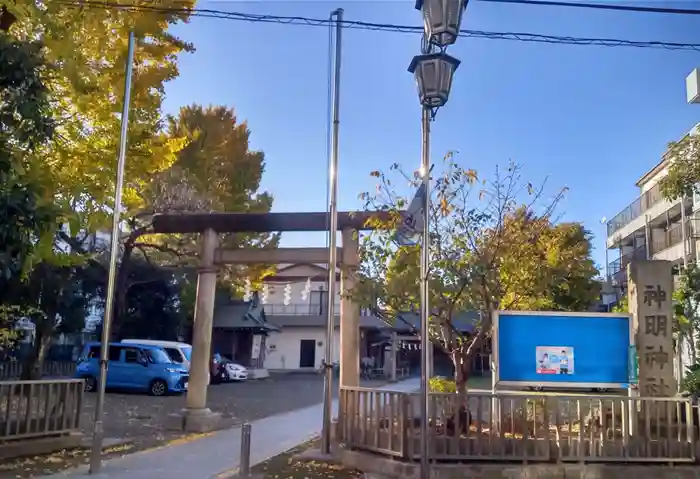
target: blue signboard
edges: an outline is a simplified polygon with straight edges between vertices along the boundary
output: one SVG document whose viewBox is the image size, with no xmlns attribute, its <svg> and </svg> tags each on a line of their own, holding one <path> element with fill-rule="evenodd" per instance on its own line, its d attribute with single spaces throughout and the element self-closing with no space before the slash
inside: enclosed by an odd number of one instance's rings
<svg viewBox="0 0 700 479">
<path fill-rule="evenodd" d="M 496 312 L 494 319 L 493 342 L 496 365 L 495 386 L 525 386 L 601 388 L 614 388 L 625 387 L 632 377 L 630 369 L 630 315 L 613 313 L 509 312 Z"/>
</svg>

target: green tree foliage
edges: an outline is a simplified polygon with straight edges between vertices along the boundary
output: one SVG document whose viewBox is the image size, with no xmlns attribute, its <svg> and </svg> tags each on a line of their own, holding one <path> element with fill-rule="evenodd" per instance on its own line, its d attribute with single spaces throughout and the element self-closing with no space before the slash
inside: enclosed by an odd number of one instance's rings
<svg viewBox="0 0 700 479">
<path fill-rule="evenodd" d="M 167 268 L 192 266 L 200 249 L 198 235 L 154 235 L 151 222 L 154 214 L 168 212 L 216 211 L 235 212 L 269 212 L 273 201 L 272 196 L 259 190 L 264 167 L 264 154 L 259 151 L 252 151 L 249 146 L 249 130 L 245 122 L 238 123 L 233 110 L 222 106 L 206 108 L 195 105 L 180 109 L 179 116 L 169 118 L 169 136 L 185 138 L 185 146 L 177 154 L 177 159 L 169 169 L 158 175 L 142 192 L 146 207 L 128 218 L 128 233 L 123 241 L 123 254 L 118 277 L 113 336 L 120 337 L 122 319 L 126 320 L 127 292 L 131 283 L 131 257 L 139 258 Z M 251 233 L 221 234 L 220 246 L 227 248 L 276 248 L 279 239 L 278 235 Z M 256 281 L 270 268 L 264 265 L 257 265 L 252 267 L 228 266 L 220 276 L 220 281 L 233 295 L 241 288 L 243 278 L 249 277 Z M 179 277 L 184 302 L 180 305 L 186 317 L 192 317 L 196 279 L 189 269 Z"/>
<path fill-rule="evenodd" d="M 180 285 L 175 279 L 176 272 L 171 269 L 155 267 L 141 259 L 132 262 L 126 308 L 121 332 L 124 337 L 139 338 L 150 338 L 168 340 L 177 340 L 183 324 L 183 316 L 180 306 Z"/>
<path fill-rule="evenodd" d="M 246 122 L 239 122 L 233 109 L 222 106 L 201 107 L 197 104 L 181 108 L 178 117 L 169 117 L 171 135 L 186 138 L 188 143 L 178 154 L 173 168 L 179 170 L 199 198 L 206 198 L 209 208 L 216 211 L 246 213 L 266 213 L 271 210 L 273 199 L 271 194 L 260 191 L 260 184 L 265 168 L 264 152 L 250 149 L 250 131 Z M 249 277 L 254 284 L 271 270 L 269 265 L 228 265 L 220 274 L 222 285 L 229 288 L 234 295 L 240 292 L 243 279 Z M 221 248 L 276 248 L 279 241 L 279 234 L 257 233 L 221 234 L 220 239 Z M 182 243 L 188 244 L 187 249 L 198 251 L 199 247 L 193 235 L 177 238 Z"/>
<path fill-rule="evenodd" d="M 39 307 L 43 314 L 35 317 L 38 335 L 35 347 L 32 370 L 38 370 L 51 336 L 82 327 L 85 302 L 89 296 L 84 290 L 85 284 L 80 275 L 85 269 L 106 274 L 103 263 L 94 258 L 87 243 L 94 233 L 108 229 L 114 205 L 114 183 L 124 89 L 128 34 L 131 29 L 135 32 L 136 42 L 123 207 L 130 216 L 148 207 L 143 192 L 149 190 L 153 178 L 169 168 L 175 160 L 175 154 L 183 145 L 183 140 L 169 135 L 161 111 L 165 83 L 178 75 L 177 58 L 179 53 L 193 51 L 193 47 L 170 33 L 170 26 L 189 17 L 184 10 L 168 12 L 137 12 L 94 5 L 70 6 L 65 3 L 19 0 L 6 5 L 18 20 L 10 30 L 11 38 L 20 43 L 28 39 L 41 42 L 42 66 L 35 69 L 49 99 L 37 116 L 51 120 L 54 136 L 29 152 L 23 152 L 23 170 L 14 165 L 13 171 L 21 171 L 28 177 L 41 179 L 41 198 L 59 210 L 53 214 L 53 230 L 61 240 L 57 242 L 53 234 L 43 235 L 40 241 L 22 242 L 35 245 L 34 270 L 28 269 L 27 284 L 17 285 L 15 289 L 25 289 L 24 300 Z M 38 284 L 44 293 L 36 297 L 33 293 Z M 185 1 L 181 6 L 193 6 L 194 2 Z M 22 137 L 13 132 L 13 141 Z"/>
<path fill-rule="evenodd" d="M 673 295 L 675 310 L 674 319 L 674 328 L 678 338 L 684 340 L 684 344 L 688 345 L 692 364 L 698 363 L 697 347 L 698 345 L 698 335 L 700 331 L 700 267 L 694 263 L 690 263 L 686 269 L 681 273 L 677 288 Z"/>
<path fill-rule="evenodd" d="M 88 306 L 97 293 L 95 274 L 99 274 L 88 265 L 70 266 L 58 266 L 45 261 L 35 266 L 24 281 L 13 281 L 3 285 L 0 294 L 0 302 L 17 301 L 24 305 L 33 305 L 34 313 L 29 316 L 35 325 L 33 346 L 30 354 L 23 366 L 22 379 L 40 379 L 43 362 L 50 347 L 53 338 L 61 334 L 69 334 L 83 329 Z"/>
<path fill-rule="evenodd" d="M 624 313 L 628 313 L 629 311 L 628 300 L 627 296 L 623 296 L 615 305 L 612 309 L 612 312 Z"/>
<path fill-rule="evenodd" d="M 568 223 L 554 224 L 552 213 L 564 191 L 559 192 L 550 203 L 542 203 L 543 190 L 522 181 L 519 167 L 511 164 L 504 174 L 499 171 L 493 181 L 480 181 L 475 171 L 463 168 L 448 154 L 442 173 L 434 179 L 434 196 L 431 201 L 430 222 L 430 270 L 429 275 L 430 339 L 450 356 L 455 366 L 457 386 L 461 391 L 466 387 L 473 356 L 490 333 L 492 311 L 502 309 L 581 310 L 598 298 L 597 271 L 591 258 L 590 234 L 578 224 Z M 393 240 L 400 217 L 399 211 L 406 208 L 406 199 L 400 196 L 393 185 L 401 183 L 376 170 L 371 174 L 379 180 L 376 192 L 361 194 L 369 211 L 389 211 L 391 219 L 386 222 L 375 220 L 377 229 L 361 240 L 362 259 L 359 286 L 350 294 L 388 322 L 394 322 L 398 312 L 418 309 L 419 303 L 419 247 L 397 247 Z M 481 318 L 471 335 L 461 333 L 452 321 L 456 313 L 467 310 L 481 311 Z M 389 169 L 402 180 L 417 181 L 417 174 L 410 178 L 396 164 Z"/>
<path fill-rule="evenodd" d="M 40 44 L 17 41 L 0 34 L 0 148 L 0 220 L 5 227 L 0 230 L 0 270 L 5 279 L 15 277 L 24 271 L 40 240 L 51 234 L 55 225 L 55 218 L 50 199 L 45 197 L 40 178 L 27 162 L 35 152 L 45 146 L 53 138 L 54 126 L 50 113 L 47 89 L 41 78 L 43 62 Z"/>
<path fill-rule="evenodd" d="M 671 159 L 672 161 L 668 169 L 668 175 L 661 179 L 660 186 L 663 196 L 669 199 L 676 199 L 686 196 L 691 196 L 696 192 L 700 192 L 698 186 L 700 183 L 700 137 L 696 134 L 688 134 L 679 141 L 670 143 L 665 156 Z"/>
<path fill-rule="evenodd" d="M 700 396 L 700 364 L 694 363 L 688 367 L 683 378 L 681 382 L 681 391 L 689 393 L 696 396 Z"/>
<path fill-rule="evenodd" d="M 40 43 L 15 40 L 4 34 L 0 34 L 0 161 L 0 220 L 5 227 L 0 232 L 0 344 L 6 350 L 15 338 L 15 324 L 21 318 L 30 318 L 37 326 L 37 334 L 41 334 L 46 323 L 47 311 L 52 309 L 27 293 L 41 269 L 34 266 L 43 255 L 41 249 L 53 251 L 54 233 L 58 224 L 52 198 L 46 194 L 43 180 L 37 169 L 32 167 L 31 161 L 52 140 L 55 128 L 51 113 L 48 90 L 41 77 L 45 65 Z M 52 295 L 53 291 L 45 290 L 45 303 L 60 300 Z M 32 376 L 26 367 L 26 377 Z M 38 340 L 37 345 L 46 343 Z"/>
<path fill-rule="evenodd" d="M 73 239 L 81 238 L 85 231 L 92 232 L 109 228 L 109 214 L 114 207 L 114 185 L 123 95 L 129 30 L 135 31 L 136 43 L 126 169 L 126 185 L 123 205 L 129 212 L 144 209 L 144 200 L 140 194 L 156 174 L 167 169 L 175 159 L 175 154 L 182 146 L 182 140 L 167 134 L 161 112 L 165 83 L 178 75 L 177 58 L 179 53 L 192 51 L 194 47 L 170 33 L 170 25 L 189 19 L 185 9 L 194 6 L 194 0 L 178 3 L 184 9 L 165 12 L 151 12 L 103 7 L 98 5 L 71 6 L 63 2 L 35 2 L 31 0 L 19 0 L 8 4 L 8 8 L 18 19 L 9 32 L 17 38 L 39 39 L 43 42 L 47 69 L 44 77 L 51 96 L 51 107 L 56 123 L 56 140 L 33 159 L 33 167 L 41 170 L 51 188 L 50 194 L 70 224 L 69 232 Z M 139 0 L 135 4 L 152 3 Z"/>
</svg>

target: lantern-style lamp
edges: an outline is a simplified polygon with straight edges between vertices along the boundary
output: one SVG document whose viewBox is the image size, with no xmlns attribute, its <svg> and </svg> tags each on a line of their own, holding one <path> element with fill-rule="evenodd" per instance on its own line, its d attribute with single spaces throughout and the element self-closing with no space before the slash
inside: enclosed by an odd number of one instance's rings
<svg viewBox="0 0 700 479">
<path fill-rule="evenodd" d="M 455 43 L 458 37 L 463 13 L 467 6 L 468 0 L 416 0 L 416 9 L 422 11 L 424 22 L 424 29 L 426 36 L 430 43 L 443 48 Z"/>
<path fill-rule="evenodd" d="M 442 107 L 448 100 L 454 74 L 461 61 L 444 53 L 436 53 L 432 54 L 420 55 L 414 57 L 409 67 L 409 72 L 413 73 L 417 83 L 419 95 L 419 99 L 422 106 L 428 108 L 435 108 Z"/>
</svg>

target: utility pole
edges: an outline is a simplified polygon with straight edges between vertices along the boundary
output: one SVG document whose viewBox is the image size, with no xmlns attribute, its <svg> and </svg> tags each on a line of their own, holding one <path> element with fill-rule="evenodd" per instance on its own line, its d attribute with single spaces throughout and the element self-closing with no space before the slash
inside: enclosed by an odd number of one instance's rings
<svg viewBox="0 0 700 479">
<path fill-rule="evenodd" d="M 103 419 L 110 336 L 111 324 L 114 311 L 113 307 L 116 284 L 116 271 L 118 266 L 120 219 L 128 129 L 135 39 L 133 30 L 129 35 L 123 106 L 121 121 L 120 143 L 118 156 L 110 250 L 110 259 L 106 297 L 101 340 L 99 384 L 97 390 L 98 394 L 94 418 L 93 431 L 89 470 L 90 474 L 96 474 L 100 472 L 102 464 L 101 456 L 104 432 L 103 427 Z"/>
<path fill-rule="evenodd" d="M 337 251 L 336 245 L 337 241 L 338 217 L 337 206 L 339 139 L 340 74 L 341 69 L 343 9 L 338 8 L 331 13 L 331 18 L 335 16 L 335 27 L 336 31 L 334 67 L 332 94 L 332 122 L 331 145 L 331 157 L 329 163 L 329 236 L 328 289 L 328 299 L 325 346 L 325 370 L 321 453 L 330 454 L 331 433 L 333 364 L 332 355 L 332 347 L 334 340 Z"/>
</svg>

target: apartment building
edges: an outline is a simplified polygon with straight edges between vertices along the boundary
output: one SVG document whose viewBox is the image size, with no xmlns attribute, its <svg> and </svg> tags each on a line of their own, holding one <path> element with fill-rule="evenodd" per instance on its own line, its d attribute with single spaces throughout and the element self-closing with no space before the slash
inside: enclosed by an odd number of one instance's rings
<svg viewBox="0 0 700 479">
<path fill-rule="evenodd" d="M 668 169 L 673 159 L 667 152 L 661 161 L 643 175 L 635 184 L 639 189 L 639 196 L 620 212 L 607 222 L 606 260 L 608 261 L 606 272 L 609 282 L 620 295 L 627 291 L 627 265 L 634 259 L 650 259 L 671 261 L 676 268 L 683 267 L 684 260 L 689 262 L 697 260 L 697 251 L 692 218 L 694 211 L 700 210 L 700 197 L 686 198 L 670 201 L 662 197 L 659 181 L 668 174 Z M 688 134 L 696 134 L 699 123 Z"/>
</svg>

